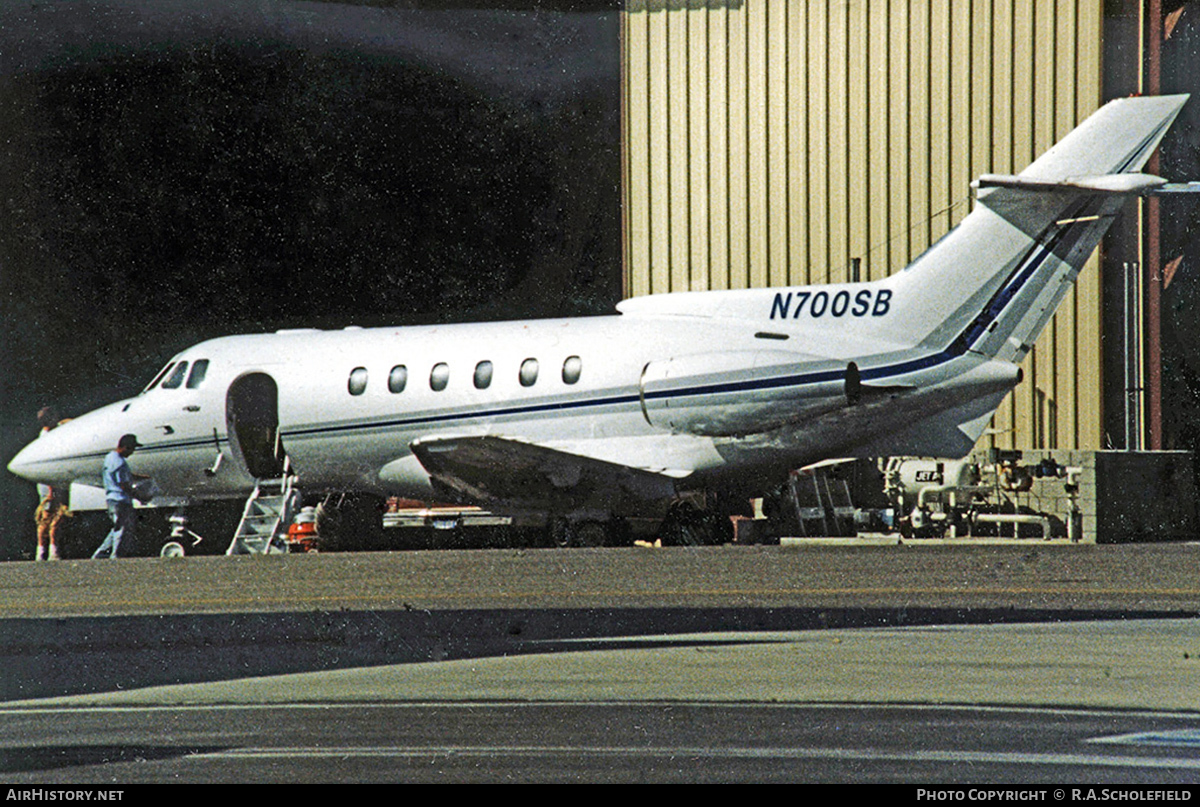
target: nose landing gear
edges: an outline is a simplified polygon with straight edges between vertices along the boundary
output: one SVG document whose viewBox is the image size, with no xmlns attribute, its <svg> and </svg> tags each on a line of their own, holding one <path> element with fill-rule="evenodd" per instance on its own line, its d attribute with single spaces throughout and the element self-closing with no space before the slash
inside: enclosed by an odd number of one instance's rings
<svg viewBox="0 0 1200 807">
<path fill-rule="evenodd" d="M 183 542 L 190 538 L 191 542 L 190 546 L 195 547 L 203 540 L 202 536 L 188 529 L 188 515 L 180 508 L 168 519 L 172 526 L 170 540 L 164 544 L 160 551 L 160 557 L 168 558 L 185 556 L 186 552 Z"/>
</svg>

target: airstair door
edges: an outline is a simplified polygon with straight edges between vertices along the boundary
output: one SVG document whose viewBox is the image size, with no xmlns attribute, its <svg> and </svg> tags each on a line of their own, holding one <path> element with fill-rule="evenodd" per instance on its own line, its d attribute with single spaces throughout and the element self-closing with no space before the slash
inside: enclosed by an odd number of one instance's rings
<svg viewBox="0 0 1200 807">
<path fill-rule="evenodd" d="M 273 378 L 266 373 L 254 372 L 240 377 L 231 384 L 227 393 L 226 408 L 227 429 L 233 454 L 254 479 L 279 478 L 284 475 L 286 455 L 279 435 L 278 388 Z"/>
</svg>

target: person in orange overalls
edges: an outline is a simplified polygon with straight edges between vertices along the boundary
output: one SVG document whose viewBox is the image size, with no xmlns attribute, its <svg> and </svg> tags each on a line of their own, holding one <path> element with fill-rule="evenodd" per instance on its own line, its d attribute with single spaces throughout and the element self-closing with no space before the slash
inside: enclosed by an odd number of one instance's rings
<svg viewBox="0 0 1200 807">
<path fill-rule="evenodd" d="M 60 559 L 59 541 L 60 529 L 63 519 L 72 515 L 67 507 L 67 500 L 68 491 L 60 487 L 38 484 L 40 501 L 35 513 L 35 521 L 37 525 L 37 538 L 36 561 Z M 52 407 L 47 406 L 39 410 L 37 417 L 43 433 L 50 431 L 67 420 L 59 420 L 56 413 Z"/>
</svg>

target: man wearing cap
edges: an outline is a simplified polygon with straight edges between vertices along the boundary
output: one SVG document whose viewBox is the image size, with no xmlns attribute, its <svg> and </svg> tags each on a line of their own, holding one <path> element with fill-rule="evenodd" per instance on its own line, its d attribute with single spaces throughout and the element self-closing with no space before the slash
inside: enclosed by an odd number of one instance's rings
<svg viewBox="0 0 1200 807">
<path fill-rule="evenodd" d="M 107 454 L 104 462 L 103 475 L 107 507 L 113 526 L 104 541 L 91 557 L 97 559 L 108 553 L 109 558 L 117 558 L 121 541 L 131 537 L 136 522 L 133 505 L 133 476 L 126 460 L 140 446 L 135 435 L 127 434 L 121 437 L 116 448 Z"/>
</svg>

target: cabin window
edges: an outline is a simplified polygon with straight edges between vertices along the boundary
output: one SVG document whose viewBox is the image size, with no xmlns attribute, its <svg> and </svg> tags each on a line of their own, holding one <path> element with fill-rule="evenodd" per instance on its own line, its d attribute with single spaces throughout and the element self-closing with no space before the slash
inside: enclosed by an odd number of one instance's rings
<svg viewBox="0 0 1200 807">
<path fill-rule="evenodd" d="M 365 392 L 368 381 L 368 372 L 366 368 L 362 367 L 357 367 L 351 371 L 348 382 L 348 390 L 350 394 L 356 396 L 361 395 Z"/>
<path fill-rule="evenodd" d="M 148 391 L 154 388 L 166 375 L 174 366 L 174 362 L 170 362 L 164 366 L 154 378 L 146 387 L 144 391 Z"/>
<path fill-rule="evenodd" d="M 397 365 L 390 370 L 388 378 L 388 388 L 391 393 L 399 393 L 404 391 L 407 383 L 407 369 L 405 365 Z"/>
<path fill-rule="evenodd" d="M 489 387 L 491 383 L 493 375 L 493 365 L 491 361 L 481 361 L 476 365 L 474 376 L 474 386 L 479 389 L 485 389 Z"/>
<path fill-rule="evenodd" d="M 189 363 L 185 361 L 177 364 L 174 369 L 162 383 L 162 388 L 173 389 L 180 387 L 183 383 Z"/>
<path fill-rule="evenodd" d="M 562 371 L 562 376 L 563 382 L 569 385 L 577 383 L 581 375 L 582 364 L 579 356 L 571 356 L 565 360 Z"/>
<path fill-rule="evenodd" d="M 519 379 L 522 386 L 529 387 L 534 385 L 537 380 L 539 367 L 537 359 L 532 358 L 528 358 L 522 364 L 520 368 Z"/>
<path fill-rule="evenodd" d="M 208 359 L 202 359 L 194 362 L 186 383 L 187 389 L 195 389 L 200 387 L 205 378 L 209 363 Z"/>
<path fill-rule="evenodd" d="M 449 378 L 449 366 L 445 363 L 438 363 L 432 369 L 430 377 L 430 386 L 433 391 L 442 391 L 447 387 Z"/>
</svg>

